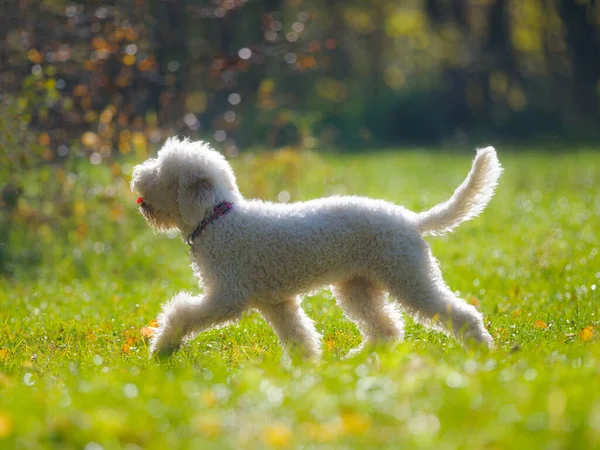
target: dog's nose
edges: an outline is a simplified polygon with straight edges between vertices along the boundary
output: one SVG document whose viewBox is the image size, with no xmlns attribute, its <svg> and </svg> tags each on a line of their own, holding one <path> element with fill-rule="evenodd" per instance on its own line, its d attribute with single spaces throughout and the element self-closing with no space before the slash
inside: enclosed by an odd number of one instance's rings
<svg viewBox="0 0 600 450">
<path fill-rule="evenodd" d="M 144 202 L 143 197 L 138 197 L 137 201 L 136 201 L 138 205 L 140 205 Z"/>
</svg>

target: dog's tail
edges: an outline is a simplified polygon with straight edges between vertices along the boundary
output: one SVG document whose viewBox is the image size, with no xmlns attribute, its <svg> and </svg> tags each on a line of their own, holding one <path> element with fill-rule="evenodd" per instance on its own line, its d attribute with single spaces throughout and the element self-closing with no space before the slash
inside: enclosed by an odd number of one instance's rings
<svg viewBox="0 0 600 450">
<path fill-rule="evenodd" d="M 495 149 L 491 146 L 478 150 L 470 171 L 467 177 L 448 200 L 437 205 L 427 211 L 418 214 L 416 220 L 417 230 L 424 235 L 439 235 L 451 231 L 461 223 L 476 217 L 484 210 L 492 197 L 499 178 L 503 169 L 498 160 Z"/>
</svg>

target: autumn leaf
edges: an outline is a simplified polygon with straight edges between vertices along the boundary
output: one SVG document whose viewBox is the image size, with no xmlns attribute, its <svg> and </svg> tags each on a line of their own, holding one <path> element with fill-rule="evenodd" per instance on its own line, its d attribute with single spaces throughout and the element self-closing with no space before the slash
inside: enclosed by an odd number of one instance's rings
<svg viewBox="0 0 600 450">
<path fill-rule="evenodd" d="M 103 37 L 99 36 L 97 36 L 92 40 L 92 44 L 96 49 L 101 50 L 106 50 L 109 46 L 109 45 Z"/>
<path fill-rule="evenodd" d="M 112 207 L 109 212 L 109 217 L 111 221 L 111 222 L 115 222 L 119 221 L 122 217 L 124 212 L 122 206 L 117 204 Z"/>
<path fill-rule="evenodd" d="M 116 163 L 111 164 L 110 168 L 111 172 L 115 177 L 120 175 L 123 173 L 121 165 L 119 163 L 115 162 Z"/>
<path fill-rule="evenodd" d="M 51 139 L 48 133 L 41 133 L 38 139 L 40 144 L 44 146 L 50 145 Z"/>
<path fill-rule="evenodd" d="M 263 432 L 263 441 L 268 445 L 272 447 L 278 448 L 285 447 L 290 443 L 292 436 L 292 432 L 288 426 L 283 424 L 274 424 L 266 427 Z"/>
<path fill-rule="evenodd" d="M 80 201 L 76 201 L 73 205 L 73 212 L 75 215 L 80 217 L 85 215 L 86 211 L 85 203 L 83 201 L 79 200 Z"/>
<path fill-rule="evenodd" d="M 89 342 L 93 342 L 93 341 L 97 340 L 97 337 L 94 331 L 90 331 L 86 334 L 85 339 L 85 340 Z"/>
<path fill-rule="evenodd" d="M 480 303 L 476 297 L 471 297 L 468 301 L 468 303 L 476 307 L 478 307 Z"/>
<path fill-rule="evenodd" d="M 81 97 L 87 94 L 88 90 L 88 87 L 84 84 L 79 84 L 74 87 L 73 92 L 75 96 Z"/>
<path fill-rule="evenodd" d="M 334 350 L 336 345 L 335 346 L 335 341 L 332 339 L 327 339 L 326 341 L 326 345 L 329 350 L 332 351 Z"/>
<path fill-rule="evenodd" d="M 343 429 L 347 434 L 351 434 L 358 435 L 363 434 L 370 428 L 371 422 L 369 417 L 361 413 L 348 412 L 342 414 L 341 417 Z"/>
<path fill-rule="evenodd" d="M 345 432 L 345 431 L 340 420 L 336 420 L 325 423 L 314 423 L 310 422 L 302 424 L 302 433 L 305 433 L 309 439 L 320 442 L 332 442 L 339 439 L 340 435 Z"/>
<path fill-rule="evenodd" d="M 216 394 L 211 390 L 207 390 L 201 393 L 201 400 L 203 405 L 208 408 L 212 408 L 213 407 L 217 404 L 218 400 L 218 398 Z"/>
<path fill-rule="evenodd" d="M 54 152 L 50 149 L 45 147 L 42 153 L 42 158 L 46 161 L 52 161 L 54 158 Z"/>
<path fill-rule="evenodd" d="M 132 337 L 131 337 L 127 339 L 122 348 L 122 351 L 125 353 L 130 353 L 131 349 L 131 348 L 135 343 L 135 339 Z"/>
<path fill-rule="evenodd" d="M 39 52 L 35 49 L 31 49 L 27 52 L 27 56 L 30 61 L 35 64 L 39 64 L 43 62 L 44 58 L 44 56 Z"/>
<path fill-rule="evenodd" d="M 86 237 L 88 231 L 88 227 L 86 223 L 84 222 L 79 224 L 78 224 L 76 228 L 76 235 L 79 241 Z"/>
<path fill-rule="evenodd" d="M 95 133 L 88 131 L 83 134 L 81 139 L 83 144 L 87 147 L 94 147 L 99 143 L 99 139 L 97 135 Z"/>
<path fill-rule="evenodd" d="M 152 338 L 152 337 L 156 331 L 156 328 L 146 326 L 141 328 L 140 332 L 143 338 L 148 339 Z"/>
<path fill-rule="evenodd" d="M 580 333 L 579 336 L 582 341 L 587 342 L 591 340 L 594 336 L 594 332 L 592 327 L 588 326 L 583 328 Z"/>
<path fill-rule="evenodd" d="M 136 59 L 135 55 L 125 55 L 124 57 L 123 55 L 122 61 L 124 65 L 129 66 L 134 65 L 136 61 Z"/>
<path fill-rule="evenodd" d="M 8 387 L 13 385 L 14 384 L 13 380 L 6 375 L 0 372 L 0 387 Z"/>
<path fill-rule="evenodd" d="M 1 411 L 0 412 L 0 438 L 6 437 L 10 435 L 12 431 L 13 427 L 13 422 L 12 418 L 8 413 Z"/>
<path fill-rule="evenodd" d="M 152 60 L 148 58 L 143 60 L 138 63 L 138 69 L 143 72 L 145 71 L 149 71 L 153 66 L 154 65 Z"/>
<path fill-rule="evenodd" d="M 154 334 L 159 327 L 158 320 L 154 319 L 146 326 L 141 328 L 140 332 L 141 332 L 142 337 L 146 339 L 150 339 Z"/>
<path fill-rule="evenodd" d="M 218 418 L 214 417 L 209 417 L 202 415 L 204 416 L 199 416 L 193 420 L 193 426 L 195 430 L 210 439 L 214 439 L 219 436 L 222 432 L 222 425 Z"/>
</svg>

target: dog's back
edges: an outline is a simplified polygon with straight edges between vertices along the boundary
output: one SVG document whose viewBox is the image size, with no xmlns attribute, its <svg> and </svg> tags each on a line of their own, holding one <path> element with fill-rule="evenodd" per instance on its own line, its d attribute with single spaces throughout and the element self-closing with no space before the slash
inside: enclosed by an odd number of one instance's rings
<svg viewBox="0 0 600 450">
<path fill-rule="evenodd" d="M 368 276 L 371 272 L 381 270 L 381 266 L 389 263 L 390 256 L 396 259 L 404 252 L 413 253 L 415 248 L 426 246 L 416 229 L 415 222 L 416 214 L 404 208 L 384 201 L 358 197 L 331 197 L 298 203 L 281 204 L 258 201 L 246 201 L 237 207 L 215 227 L 209 227 L 191 254 L 204 278 L 219 280 L 228 277 L 258 293 L 277 292 L 285 294 L 294 294 L 311 290 L 349 276 L 360 275 Z"/>
</svg>

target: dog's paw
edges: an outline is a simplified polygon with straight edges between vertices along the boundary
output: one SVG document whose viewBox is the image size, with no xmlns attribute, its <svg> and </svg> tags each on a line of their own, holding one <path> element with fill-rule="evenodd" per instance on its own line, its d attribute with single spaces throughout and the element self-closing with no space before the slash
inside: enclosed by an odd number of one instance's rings
<svg viewBox="0 0 600 450">
<path fill-rule="evenodd" d="M 491 350 L 495 349 L 495 344 L 494 340 L 487 330 L 486 330 L 484 335 L 482 336 L 481 343 L 487 346 L 487 348 Z"/>
<path fill-rule="evenodd" d="M 165 359 L 169 357 L 176 351 L 180 348 L 181 344 L 181 339 L 176 339 L 170 338 L 162 329 L 158 329 L 154 334 L 151 340 L 149 349 L 150 353 L 150 357 L 156 357 L 160 359 Z"/>
<path fill-rule="evenodd" d="M 466 344 L 472 344 L 477 345 L 484 346 L 491 350 L 493 350 L 495 347 L 494 339 L 492 337 L 486 329 L 482 327 L 482 328 L 471 331 L 463 335 L 463 339 Z"/>
<path fill-rule="evenodd" d="M 365 346 L 361 345 L 360 346 L 352 349 L 348 351 L 348 353 L 341 359 L 348 360 L 346 359 L 351 359 L 361 354 L 362 354 L 365 349 Z"/>
</svg>

